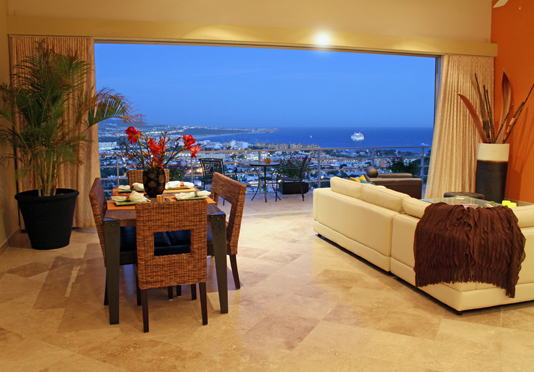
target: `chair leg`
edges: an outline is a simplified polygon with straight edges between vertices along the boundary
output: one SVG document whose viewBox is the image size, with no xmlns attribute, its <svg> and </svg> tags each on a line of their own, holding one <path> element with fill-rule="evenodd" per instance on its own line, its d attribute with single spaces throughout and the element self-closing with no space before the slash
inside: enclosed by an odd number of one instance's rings
<svg viewBox="0 0 534 372">
<path fill-rule="evenodd" d="M 141 290 L 142 313 L 143 317 L 143 330 L 146 334 L 149 330 L 148 307 L 147 294 L 147 290 Z"/>
<path fill-rule="evenodd" d="M 177 297 L 180 297 L 182 293 L 181 292 L 181 285 L 177 285 L 176 288 L 176 293 Z"/>
<path fill-rule="evenodd" d="M 173 286 L 169 286 L 168 289 L 168 299 L 171 300 L 174 298 L 174 294 L 173 292 L 174 288 Z"/>
<path fill-rule="evenodd" d="M 142 305 L 141 300 L 141 291 L 140 291 L 138 279 L 137 274 L 136 275 L 136 290 L 137 302 L 137 306 L 141 306 Z"/>
<path fill-rule="evenodd" d="M 191 287 L 191 294 L 192 300 L 196 300 L 197 299 L 196 284 L 192 284 Z"/>
<path fill-rule="evenodd" d="M 303 183 L 301 180 L 300 185 L 300 187 L 302 199 L 304 202 L 304 196 L 303 187 Z"/>
<path fill-rule="evenodd" d="M 202 318 L 202 322 L 203 326 L 208 324 L 207 305 L 207 297 L 206 282 L 202 283 L 199 283 L 200 294 L 201 308 Z"/>
<path fill-rule="evenodd" d="M 237 265 L 236 255 L 229 255 L 230 258 L 231 268 L 233 276 L 236 289 L 240 289 L 240 283 L 239 276 L 238 272 Z"/>
<path fill-rule="evenodd" d="M 108 297 L 107 282 L 105 285 L 105 291 L 104 302 L 104 306 L 108 306 Z"/>
</svg>

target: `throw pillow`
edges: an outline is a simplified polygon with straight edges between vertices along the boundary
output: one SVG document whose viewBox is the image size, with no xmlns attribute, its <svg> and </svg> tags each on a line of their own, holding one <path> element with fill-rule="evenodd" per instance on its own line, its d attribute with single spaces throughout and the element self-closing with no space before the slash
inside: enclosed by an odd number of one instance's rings
<svg viewBox="0 0 534 372">
<path fill-rule="evenodd" d="M 367 182 L 364 176 L 363 175 L 358 178 L 356 178 L 350 177 L 350 180 L 353 181 L 361 183 L 365 183 Z"/>
</svg>

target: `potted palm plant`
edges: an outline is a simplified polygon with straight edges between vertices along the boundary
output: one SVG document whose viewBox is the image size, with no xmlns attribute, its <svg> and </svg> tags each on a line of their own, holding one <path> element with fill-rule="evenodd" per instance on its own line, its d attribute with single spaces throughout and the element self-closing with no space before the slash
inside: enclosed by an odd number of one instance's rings
<svg viewBox="0 0 534 372">
<path fill-rule="evenodd" d="M 16 66 L 17 73 L 11 74 L 11 84 L 0 84 L 0 96 L 1 100 L 0 117 L 5 119 L 12 125 L 0 127 L 0 142 L 8 144 L 14 150 L 0 155 L 0 163 L 12 160 L 16 161 L 16 178 L 32 177 L 37 188 L 33 190 L 20 192 L 16 196 L 32 246 L 36 249 L 50 249 L 69 245 L 75 205 L 78 191 L 64 188 L 58 188 L 58 177 L 64 164 L 81 164 L 80 152 L 90 141 L 87 137 L 87 130 L 97 123 L 110 118 L 119 118 L 129 123 L 138 124 L 142 123 L 142 115 L 135 113 L 124 97 L 106 88 L 90 94 L 84 90 L 90 65 L 73 54 L 59 54 L 41 42 L 36 44 L 35 53 Z"/>
<path fill-rule="evenodd" d="M 301 187 L 303 193 L 309 192 L 309 183 L 300 181 L 300 175 L 302 164 L 302 159 L 291 158 L 286 160 L 282 160 L 276 172 L 281 176 L 280 178 L 282 182 L 279 183 L 279 189 L 282 194 L 301 194 Z M 308 162 L 306 162 L 303 171 L 303 176 L 312 170 Z"/>
</svg>

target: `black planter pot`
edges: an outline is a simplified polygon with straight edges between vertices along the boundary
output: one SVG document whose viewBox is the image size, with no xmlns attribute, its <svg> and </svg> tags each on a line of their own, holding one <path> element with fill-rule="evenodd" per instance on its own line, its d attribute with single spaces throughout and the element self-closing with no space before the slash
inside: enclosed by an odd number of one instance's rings
<svg viewBox="0 0 534 372">
<path fill-rule="evenodd" d="M 301 190 L 300 186 L 301 182 L 281 182 L 279 185 L 279 191 L 283 194 L 300 194 Z M 309 184 L 305 182 L 302 182 L 302 188 L 304 193 L 307 193 L 309 190 Z"/>
<path fill-rule="evenodd" d="M 77 196 L 79 195 L 79 191 L 68 189 L 57 189 L 55 196 L 38 196 L 37 190 L 26 191 L 19 193 L 15 196 L 22 215 L 31 244 L 32 248 L 37 249 L 52 249 L 64 247 L 70 243 L 70 239 Z"/>
<path fill-rule="evenodd" d="M 492 144 L 484 143 L 477 145 L 477 156 L 476 183 L 475 192 L 484 195 L 485 200 L 501 203 L 505 196 L 506 181 L 508 164 L 509 148 L 509 144 Z"/>
<path fill-rule="evenodd" d="M 484 200 L 494 201 L 500 204 L 505 197 L 506 182 L 508 162 L 499 162 L 485 161 L 477 160 L 476 177 L 476 193 L 484 194 Z"/>
</svg>

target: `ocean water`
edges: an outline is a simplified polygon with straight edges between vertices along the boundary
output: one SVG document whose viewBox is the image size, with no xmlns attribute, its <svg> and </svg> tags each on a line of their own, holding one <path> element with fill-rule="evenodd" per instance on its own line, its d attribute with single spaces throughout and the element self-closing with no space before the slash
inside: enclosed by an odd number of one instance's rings
<svg viewBox="0 0 534 372">
<path fill-rule="evenodd" d="M 242 134 L 226 136 L 205 137 L 201 140 L 208 139 L 215 142 L 227 142 L 231 140 L 244 141 L 254 145 L 256 142 L 279 143 L 288 143 L 317 144 L 323 148 L 371 147 L 395 147 L 432 145 L 433 128 L 408 127 L 362 128 L 345 128 L 327 127 L 297 128 L 285 127 L 274 133 L 250 134 Z M 361 132 L 364 136 L 364 140 L 356 142 L 351 140 L 351 135 L 355 132 Z"/>
</svg>

